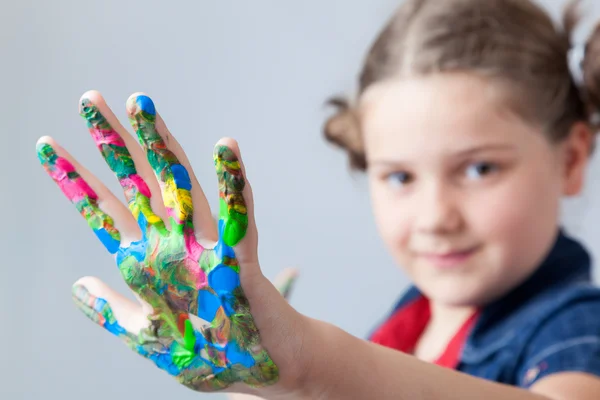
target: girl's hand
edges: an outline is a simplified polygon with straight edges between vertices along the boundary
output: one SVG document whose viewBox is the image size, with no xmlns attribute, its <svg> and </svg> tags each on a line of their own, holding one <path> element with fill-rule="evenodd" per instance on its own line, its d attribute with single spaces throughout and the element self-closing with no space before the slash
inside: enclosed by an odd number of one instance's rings
<svg viewBox="0 0 600 400">
<path fill-rule="evenodd" d="M 206 199 L 191 169 L 188 159 L 159 116 L 151 99 L 143 94 L 133 94 L 127 102 L 127 112 L 141 148 L 122 126 L 97 92 L 87 92 L 80 101 L 80 111 L 99 150 L 123 187 L 128 208 L 96 178 L 49 137 L 41 138 L 37 145 L 38 157 L 44 168 L 78 210 L 110 253 L 114 254 L 119 271 L 140 302 L 134 303 L 117 293 L 95 278 L 83 278 L 73 285 L 73 297 L 76 304 L 89 318 L 123 340 L 128 346 L 176 378 L 182 384 L 197 391 L 212 391 L 226 388 L 251 393 L 250 387 L 272 386 L 274 392 L 287 393 L 298 389 L 308 363 L 306 353 L 301 351 L 308 321 L 293 309 L 261 273 L 257 255 L 257 232 L 253 216 L 252 196 L 236 142 L 231 139 L 222 139 L 215 147 L 213 156 L 219 184 L 219 221 L 216 227 Z"/>
</svg>

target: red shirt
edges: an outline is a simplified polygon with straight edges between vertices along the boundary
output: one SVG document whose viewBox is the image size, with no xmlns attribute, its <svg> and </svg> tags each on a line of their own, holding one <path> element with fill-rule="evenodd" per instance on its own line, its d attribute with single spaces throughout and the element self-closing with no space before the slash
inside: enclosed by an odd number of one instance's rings
<svg viewBox="0 0 600 400">
<path fill-rule="evenodd" d="M 385 322 L 375 331 L 371 338 L 372 342 L 407 353 L 412 354 L 420 337 L 424 331 L 430 319 L 431 315 L 429 300 L 425 297 L 421 296 L 398 310 Z M 438 365 L 454 369 L 458 366 L 463 347 L 474 324 L 479 314 L 477 311 L 466 321 L 450 341 L 443 353 L 434 363 Z"/>
</svg>

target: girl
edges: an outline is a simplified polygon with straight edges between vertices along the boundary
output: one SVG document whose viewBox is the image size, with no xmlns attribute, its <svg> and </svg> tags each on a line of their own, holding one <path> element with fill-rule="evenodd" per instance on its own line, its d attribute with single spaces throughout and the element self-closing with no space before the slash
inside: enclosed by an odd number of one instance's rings
<svg viewBox="0 0 600 400">
<path fill-rule="evenodd" d="M 76 282 L 73 292 L 76 303 L 91 318 L 190 388 L 203 391 L 224 389 L 268 398 L 355 399 L 597 399 L 600 393 L 600 290 L 590 283 L 590 258 L 584 247 L 567 235 L 559 224 L 560 197 L 577 195 L 582 189 L 600 101 L 598 65 L 600 30 L 595 31 L 586 47 L 581 88 L 569 72 L 570 33 L 575 25 L 575 2 L 567 10 L 563 29 L 556 29 L 547 14 L 528 0 L 406 0 L 387 25 L 366 58 L 355 103 L 332 100 L 341 110 L 326 123 L 325 136 L 347 150 L 352 166 L 368 174 L 375 217 L 384 243 L 415 283 L 367 342 L 295 311 L 260 272 L 251 192 L 235 141 L 223 138 L 215 148 L 215 164 L 220 181 L 221 203 L 218 226 L 214 225 L 203 193 L 184 154 L 146 95 L 134 94 L 126 106 L 141 148 L 119 123 L 97 92 L 85 93 L 80 108 L 95 141 L 125 190 L 129 209 L 49 137 L 38 142 L 39 160 L 83 215 L 116 260 L 125 279 L 140 299 L 140 305 L 129 301 L 92 277 Z"/>
</svg>

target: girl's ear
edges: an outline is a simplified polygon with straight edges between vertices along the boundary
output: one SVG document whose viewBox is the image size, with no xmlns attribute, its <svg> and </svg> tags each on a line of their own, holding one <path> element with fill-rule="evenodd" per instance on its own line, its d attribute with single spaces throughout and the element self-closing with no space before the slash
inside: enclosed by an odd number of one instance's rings
<svg viewBox="0 0 600 400">
<path fill-rule="evenodd" d="M 563 152 L 563 176 L 564 180 L 563 189 L 563 194 L 567 196 L 574 196 L 579 194 L 583 187 L 586 169 L 592 149 L 594 140 L 594 135 L 589 125 L 583 122 L 577 122 L 572 126 L 569 134 L 562 144 Z"/>
</svg>

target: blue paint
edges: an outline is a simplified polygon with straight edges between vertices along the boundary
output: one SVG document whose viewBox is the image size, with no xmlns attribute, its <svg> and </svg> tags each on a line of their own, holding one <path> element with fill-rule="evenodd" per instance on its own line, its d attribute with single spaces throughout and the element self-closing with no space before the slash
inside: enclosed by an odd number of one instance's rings
<svg viewBox="0 0 600 400">
<path fill-rule="evenodd" d="M 234 258 L 235 254 L 232 248 L 223 242 L 222 236 L 221 235 L 214 249 L 215 253 L 215 255 L 221 260 L 225 259 L 223 258 L 225 257 Z"/>
<path fill-rule="evenodd" d="M 171 168 L 177 188 L 191 190 L 191 181 L 188 172 L 184 166 L 180 164 L 172 164 Z"/>
<path fill-rule="evenodd" d="M 200 357 L 196 357 L 192 363 L 186 369 L 192 370 L 201 368 L 203 369 L 207 366 L 211 368 L 213 374 L 216 374 L 223 371 L 224 369 L 225 368 L 215 366 L 214 364 L 209 361 L 211 360 L 205 360 L 204 358 Z"/>
<path fill-rule="evenodd" d="M 137 97 L 136 102 L 139 108 L 144 112 L 152 115 L 156 115 L 156 112 L 155 107 L 153 102 L 149 97 L 144 95 L 141 95 Z"/>
<path fill-rule="evenodd" d="M 131 243 L 128 247 L 124 248 L 119 248 L 116 261 L 117 265 L 121 265 L 124 260 L 132 255 L 138 262 L 144 262 L 146 255 L 147 243 L 143 238 L 142 240 Z"/>
<path fill-rule="evenodd" d="M 225 371 L 226 368 L 214 366 L 213 364 L 212 368 L 213 374 L 216 375 L 224 371 Z"/>
<path fill-rule="evenodd" d="M 224 220 L 220 219 L 218 223 L 219 239 L 214 249 L 216 254 L 218 258 L 222 260 L 224 257 L 235 258 L 235 253 L 233 248 L 224 243 L 223 239 L 224 227 Z"/>
<path fill-rule="evenodd" d="M 218 293 L 224 292 L 228 292 L 230 293 L 240 285 L 239 274 L 230 267 L 222 264 L 218 264 L 208 275 L 208 282 L 210 287 Z"/>
<path fill-rule="evenodd" d="M 220 293 L 219 293 L 222 305 L 226 315 L 229 317 L 235 312 L 234 307 L 233 309 L 233 304 L 235 304 L 235 298 L 232 293 L 228 292 L 222 292 Z"/>
<path fill-rule="evenodd" d="M 219 299 L 213 294 L 207 290 L 200 290 L 198 294 L 198 311 L 197 313 L 198 317 L 210 322 L 215 318 L 216 313 L 218 309 L 221 305 Z"/>
<path fill-rule="evenodd" d="M 132 256 L 139 262 L 144 261 L 146 257 L 147 243 L 147 237 L 146 233 L 148 224 L 146 219 L 144 215 L 140 212 L 138 216 L 138 225 L 140 228 L 142 233 L 142 237 L 140 241 L 136 241 L 131 243 L 127 248 L 120 248 L 118 252 L 116 261 L 117 265 L 121 265 L 122 261 L 126 259 L 127 257 Z"/>
<path fill-rule="evenodd" d="M 213 374 L 220 373 L 226 369 L 222 367 L 217 367 L 211 360 L 200 356 L 201 351 L 205 349 L 208 353 L 210 349 L 215 349 L 219 351 L 225 351 L 225 348 L 215 345 L 208 343 L 202 334 L 196 331 L 195 335 L 196 339 L 196 343 L 194 349 L 194 353 L 198 356 L 193 364 L 187 368 L 200 367 L 204 365 L 208 365 L 212 370 Z M 200 342 L 203 345 L 199 345 Z"/>
<path fill-rule="evenodd" d="M 137 219 L 138 226 L 139 226 L 142 233 L 142 239 L 145 239 L 148 225 L 147 219 L 146 218 L 142 212 L 140 212 L 138 216 L 138 221 Z"/>
<path fill-rule="evenodd" d="M 159 295 L 163 295 L 168 288 L 168 284 L 165 283 L 161 285 L 157 283 L 156 286 L 157 294 Z"/>
<path fill-rule="evenodd" d="M 194 348 L 193 350 L 195 354 L 200 354 L 200 352 L 208 343 L 205 338 L 203 334 L 197 331 L 195 331 L 195 341 Z"/>
<path fill-rule="evenodd" d="M 127 333 L 125 329 L 115 320 L 114 322 L 110 323 L 106 317 L 103 312 L 105 307 L 110 308 L 108 304 L 107 306 L 107 301 L 101 298 L 97 298 L 94 305 L 94 310 L 99 313 L 102 314 L 105 319 L 105 324 L 104 322 L 103 327 L 114 335 L 117 336 L 125 335 Z"/>
<path fill-rule="evenodd" d="M 167 371 L 170 375 L 174 376 L 178 376 L 182 371 L 173 363 L 172 358 L 170 353 L 162 354 L 157 353 L 156 353 L 146 355 L 151 360 L 161 369 Z"/>
<path fill-rule="evenodd" d="M 111 254 L 115 254 L 119 250 L 120 244 L 120 240 L 117 240 L 110 236 L 110 234 L 103 228 L 93 231 L 99 239 L 104 245 Z"/>
<path fill-rule="evenodd" d="M 233 364 L 241 364 L 247 368 L 249 368 L 255 365 L 255 361 L 249 353 L 240 349 L 237 344 L 232 342 L 227 347 L 226 355 L 228 360 Z"/>
</svg>

